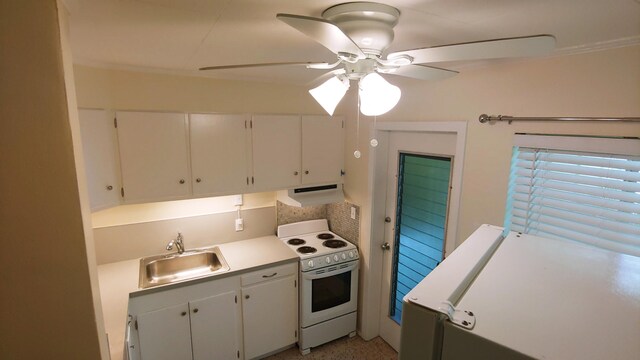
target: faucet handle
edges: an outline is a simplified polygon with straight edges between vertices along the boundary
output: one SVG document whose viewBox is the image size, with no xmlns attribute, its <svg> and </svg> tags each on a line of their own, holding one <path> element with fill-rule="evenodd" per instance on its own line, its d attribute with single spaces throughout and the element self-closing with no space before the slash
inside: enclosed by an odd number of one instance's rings
<svg viewBox="0 0 640 360">
<path fill-rule="evenodd" d="M 167 244 L 166 249 L 167 250 L 169 251 L 173 249 L 173 244 L 174 246 L 175 240 L 173 239 Z"/>
</svg>

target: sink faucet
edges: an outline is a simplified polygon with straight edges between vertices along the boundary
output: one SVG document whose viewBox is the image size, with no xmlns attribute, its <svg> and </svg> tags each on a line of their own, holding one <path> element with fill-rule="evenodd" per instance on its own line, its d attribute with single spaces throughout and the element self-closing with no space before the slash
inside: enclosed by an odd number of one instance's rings
<svg viewBox="0 0 640 360">
<path fill-rule="evenodd" d="M 184 248 L 183 237 L 179 231 L 177 238 L 172 240 L 167 244 L 166 249 L 170 251 L 170 250 L 174 249 L 173 248 L 174 243 L 176 247 L 179 254 L 181 254 L 184 252 Z"/>
</svg>

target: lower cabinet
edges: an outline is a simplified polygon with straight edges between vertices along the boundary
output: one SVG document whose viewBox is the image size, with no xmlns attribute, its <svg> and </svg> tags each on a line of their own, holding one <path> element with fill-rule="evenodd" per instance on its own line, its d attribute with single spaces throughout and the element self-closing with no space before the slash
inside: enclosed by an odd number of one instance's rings
<svg viewBox="0 0 640 360">
<path fill-rule="evenodd" d="M 298 315 L 297 266 L 293 264 L 270 268 L 242 276 L 242 309 L 245 359 L 252 359 L 276 351 L 297 342 Z"/>
<path fill-rule="evenodd" d="M 240 346 L 237 334 L 239 318 L 237 314 L 237 293 L 234 291 L 165 308 L 138 315 L 137 319 L 139 338 L 140 355 L 142 359 L 238 359 Z"/>
<path fill-rule="evenodd" d="M 297 263 L 271 267 L 241 275 L 198 282 L 192 285 L 185 284 L 132 297 L 129 301 L 129 324 L 126 355 L 129 360 L 160 360 L 251 359 L 260 357 L 293 344 L 297 341 L 298 314 Z"/>
</svg>

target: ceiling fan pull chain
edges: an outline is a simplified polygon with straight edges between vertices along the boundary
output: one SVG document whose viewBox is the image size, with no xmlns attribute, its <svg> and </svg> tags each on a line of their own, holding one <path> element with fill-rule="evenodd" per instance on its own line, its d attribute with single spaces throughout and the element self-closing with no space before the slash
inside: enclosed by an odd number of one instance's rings
<svg viewBox="0 0 640 360">
<path fill-rule="evenodd" d="M 377 116 L 374 116 L 374 124 L 373 128 L 374 132 L 374 136 L 370 141 L 371 148 L 372 147 L 377 147 L 378 145 L 378 141 L 375 137 L 375 132 L 377 121 Z"/>
<path fill-rule="evenodd" d="M 359 149 L 359 141 L 360 121 L 360 97 L 358 92 L 357 111 L 357 116 L 356 120 L 357 124 L 356 129 L 356 149 L 354 152 L 354 157 L 358 159 L 361 157 L 361 152 L 357 149 Z"/>
</svg>

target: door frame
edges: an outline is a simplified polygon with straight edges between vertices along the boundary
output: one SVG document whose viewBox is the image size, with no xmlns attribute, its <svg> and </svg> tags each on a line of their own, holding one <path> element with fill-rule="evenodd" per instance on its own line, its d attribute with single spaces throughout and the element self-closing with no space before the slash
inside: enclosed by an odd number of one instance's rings
<svg viewBox="0 0 640 360">
<path fill-rule="evenodd" d="M 361 245 L 363 259 L 368 265 L 369 273 L 362 287 L 361 317 L 361 336 L 366 340 L 379 336 L 383 264 L 383 251 L 380 246 L 385 242 L 385 229 L 387 178 L 389 136 L 391 132 L 451 133 L 456 135 L 456 145 L 453 163 L 450 200 L 447 227 L 447 237 L 445 241 L 445 257 L 455 249 L 457 242 L 457 233 L 461 195 L 467 121 L 452 121 L 450 122 L 379 122 L 370 132 L 371 137 L 378 139 L 378 146 L 370 150 L 368 169 L 368 177 L 367 196 L 370 202 L 370 210 L 367 214 L 363 214 L 362 235 L 363 239 L 369 238 L 369 242 Z"/>
</svg>

